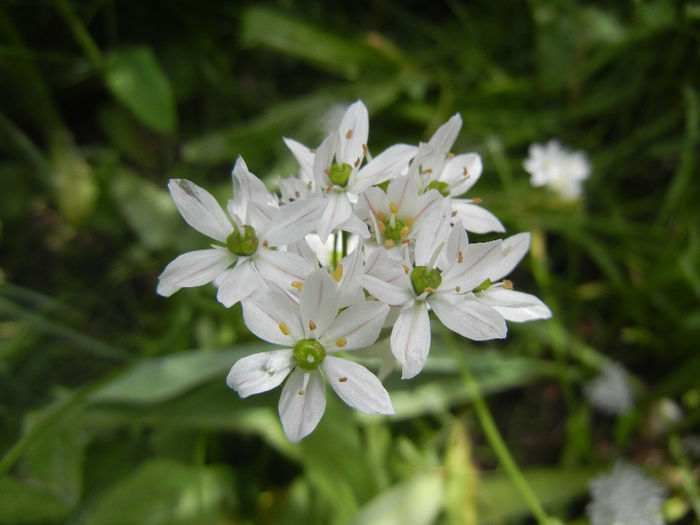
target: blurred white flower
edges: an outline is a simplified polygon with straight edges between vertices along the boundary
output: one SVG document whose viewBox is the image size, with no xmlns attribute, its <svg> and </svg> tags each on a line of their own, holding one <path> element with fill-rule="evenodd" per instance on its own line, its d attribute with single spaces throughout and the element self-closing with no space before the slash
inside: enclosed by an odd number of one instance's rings
<svg viewBox="0 0 700 525">
<path fill-rule="evenodd" d="M 588 505 L 587 510 L 592 525 L 658 525 L 663 524 L 662 511 L 664 501 L 665 489 L 654 480 L 646 476 L 640 468 L 618 460 L 610 474 L 602 474 L 590 482 L 589 487 L 592 497 L 592 502 Z"/>
<path fill-rule="evenodd" d="M 578 151 L 573 152 L 564 148 L 558 140 L 552 139 L 545 145 L 537 143 L 531 144 L 528 157 L 523 164 L 524 169 L 531 175 L 531 184 L 536 187 L 547 186 L 559 194 L 567 198 L 576 199 L 581 196 L 583 181 L 589 177 L 591 172 L 591 166 L 584 152 Z"/>
<path fill-rule="evenodd" d="M 617 363 L 611 363 L 604 368 L 598 376 L 584 386 L 584 393 L 589 400 L 596 408 L 605 413 L 612 415 L 621 415 L 626 413 L 633 407 L 634 401 L 634 393 L 630 385 L 627 373 L 623 367 Z"/>
</svg>

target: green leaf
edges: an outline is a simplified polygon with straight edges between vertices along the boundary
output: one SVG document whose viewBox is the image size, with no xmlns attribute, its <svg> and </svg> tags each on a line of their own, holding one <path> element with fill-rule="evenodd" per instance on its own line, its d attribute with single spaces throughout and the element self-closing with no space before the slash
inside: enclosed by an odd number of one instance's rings
<svg viewBox="0 0 700 525">
<path fill-rule="evenodd" d="M 351 525 L 404 525 L 409 523 L 413 525 L 428 525 L 433 523 L 441 509 L 444 490 L 444 482 L 441 472 L 437 471 L 424 472 L 391 487 L 381 493 L 362 508 L 351 522 Z"/>
<path fill-rule="evenodd" d="M 143 463 L 135 472 L 121 479 L 99 497 L 96 503 L 86 514 L 83 522 L 98 525 L 133 523 L 148 524 L 179 524 L 218 523 L 223 522 L 225 508 L 232 499 L 232 474 L 227 468 L 216 466 L 193 466 L 174 461 L 156 458 Z"/>
<path fill-rule="evenodd" d="M 105 74 L 105 79 L 107 86 L 115 97 L 135 115 L 142 123 L 156 131 L 166 134 L 172 134 L 176 127 L 176 110 L 173 92 L 167 77 L 159 65 L 153 51 L 147 47 L 132 47 L 118 50 L 111 53 L 108 59 Z"/>
<path fill-rule="evenodd" d="M 7 476 L 0 478 L 0 523 L 14 524 L 31 523 L 58 522 L 65 518 L 69 511 L 69 507 L 48 490 L 28 486 L 11 477 Z"/>
<path fill-rule="evenodd" d="M 72 137 L 68 131 L 64 130 L 52 136 L 50 164 L 52 182 L 59 207 L 63 215 L 70 224 L 77 225 L 89 217 L 93 210 L 98 196 L 98 188 L 92 168 L 74 142 Z"/>
</svg>

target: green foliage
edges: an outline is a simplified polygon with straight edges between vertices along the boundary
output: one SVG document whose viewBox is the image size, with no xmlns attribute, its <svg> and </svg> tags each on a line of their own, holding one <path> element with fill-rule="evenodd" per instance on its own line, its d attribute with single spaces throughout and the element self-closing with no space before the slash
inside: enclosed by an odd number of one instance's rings
<svg viewBox="0 0 700 525">
<path fill-rule="evenodd" d="M 406 3 L 393 0 L 339 5 L 310 0 L 297 3 L 180 2 L 175 10 L 159 4 L 58 0 L 46 3 L 6 2 L 0 6 L 0 181 L 0 523 L 333 523 L 524 523 L 531 513 L 496 458 L 475 415 L 472 392 L 457 371 L 467 363 L 503 437 L 539 502 L 562 522 L 583 523 L 588 479 L 622 457 L 644 464 L 669 490 L 668 522 L 683 524 L 699 519 L 697 452 L 692 446 L 700 415 L 697 342 L 700 337 L 700 186 L 697 181 L 700 132 L 697 4 L 655 0 L 608 4 L 571 1 Z M 239 308 L 223 309 L 209 287 L 182 290 L 167 300 L 154 294 L 158 274 L 179 252 L 208 246 L 182 222 L 167 191 L 167 179 L 181 177 L 207 184 L 221 201 L 231 197 L 230 169 L 239 154 L 260 177 L 291 174 L 298 168 L 280 137 L 318 145 L 341 107 L 362 97 L 372 116 L 369 145 L 374 156 L 390 143 L 423 140 L 457 111 L 465 123 L 453 150 L 479 152 L 486 168 L 469 196 L 476 196 L 505 223 L 508 233 L 532 231 L 532 253 L 510 277 L 517 289 L 540 295 L 554 313 L 551 321 L 510 325 L 507 341 L 475 344 L 460 339 L 454 351 L 435 329 L 430 357 L 421 376 L 402 382 L 395 370 L 385 380 L 397 414 L 391 417 L 358 415 L 330 395 L 324 418 L 313 434 L 295 446 L 284 438 L 277 412 L 279 390 L 241 400 L 224 382 L 235 360 L 268 347 L 246 331 Z M 546 189 L 532 187 L 522 166 L 529 144 L 554 138 L 588 153 L 594 170 L 580 202 L 564 201 Z M 632 411 L 621 417 L 600 414 L 583 395 L 583 385 L 613 361 L 627 368 L 637 400 Z M 357 358 L 375 369 L 375 358 Z"/>
</svg>

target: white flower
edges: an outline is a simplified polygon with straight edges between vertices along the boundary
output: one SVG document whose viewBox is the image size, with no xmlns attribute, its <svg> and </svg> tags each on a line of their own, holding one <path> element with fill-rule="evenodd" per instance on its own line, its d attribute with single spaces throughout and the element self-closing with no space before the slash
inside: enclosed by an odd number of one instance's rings
<svg viewBox="0 0 700 525">
<path fill-rule="evenodd" d="M 456 198 L 467 192 L 478 180 L 483 170 L 482 158 L 476 153 L 470 153 L 454 155 L 450 151 L 462 126 L 461 116 L 457 113 L 435 132 L 428 143 L 421 143 L 411 164 L 409 175 L 415 178 L 422 193 L 432 189 L 439 191 L 444 197 L 451 196 L 452 223 L 461 222 L 466 230 L 477 233 L 502 232 L 506 229 L 494 214 L 477 205 L 482 201 L 478 199 Z"/>
<path fill-rule="evenodd" d="M 368 155 L 367 143 L 369 124 L 367 109 L 359 99 L 347 109 L 338 128 L 329 134 L 315 152 L 290 138 L 284 141 L 300 163 L 302 180 L 311 182 L 315 193 L 325 201 L 323 214 L 317 225 L 317 232 L 322 241 L 326 240 L 331 231 L 338 229 L 366 236 L 367 228 L 353 214 L 352 205 L 357 201 L 358 195 L 371 186 L 388 180 L 398 175 L 406 166 L 415 153 L 416 147 L 402 144 L 393 145 L 364 165 L 363 162 Z"/>
<path fill-rule="evenodd" d="M 507 330 L 503 316 L 493 308 L 476 300 L 473 290 L 487 280 L 493 268 L 502 258 L 500 240 L 468 245 L 464 229 L 459 225 L 451 228 L 443 210 L 432 213 L 428 222 L 420 231 L 416 240 L 414 264 L 406 257 L 404 264 L 393 263 L 383 251 L 377 250 L 368 259 L 362 283 L 367 291 L 385 303 L 401 309 L 391 332 L 391 351 L 402 366 L 402 379 L 413 377 L 422 370 L 429 352 L 431 335 L 428 311 L 432 310 L 441 322 L 449 329 L 469 339 L 480 341 L 505 337 Z"/>
<path fill-rule="evenodd" d="M 593 501 L 588 505 L 587 509 L 592 525 L 663 525 L 662 512 L 665 491 L 657 482 L 649 478 L 637 466 L 618 461 L 610 474 L 602 474 L 591 481 L 589 486 Z"/>
<path fill-rule="evenodd" d="M 609 363 L 596 378 L 591 381 L 584 386 L 584 392 L 586 396 L 593 405 L 601 411 L 611 415 L 621 415 L 627 413 L 634 406 L 634 393 L 630 385 L 627 373 L 623 367 L 617 363 Z"/>
<path fill-rule="evenodd" d="M 313 272 L 306 278 L 297 303 L 291 295 L 273 289 L 256 295 L 243 302 L 244 320 L 249 329 L 258 337 L 274 344 L 283 345 L 284 349 L 250 355 L 234 364 L 227 378 L 227 384 L 243 397 L 269 390 L 277 386 L 288 376 L 279 401 L 279 413 L 284 431 L 290 441 L 297 442 L 313 431 L 323 414 L 326 402 L 323 375 L 340 398 L 354 408 L 369 414 L 393 414 L 394 410 L 389 396 L 379 380 L 368 370 L 355 362 L 334 356 L 336 352 L 367 347 L 376 341 L 389 308 L 380 302 L 363 300 L 348 307 L 340 313 L 341 295 L 335 282 L 324 269 Z"/>
<path fill-rule="evenodd" d="M 249 172 L 242 158 L 238 158 L 233 172 L 234 198 L 228 202 L 228 217 L 216 200 L 208 191 L 185 179 L 171 179 L 168 186 L 177 207 L 186 222 L 198 231 L 218 242 L 209 249 L 199 250 L 180 255 L 167 266 L 159 277 L 157 293 L 167 297 L 184 287 L 199 286 L 214 281 L 218 288 L 217 299 L 228 308 L 249 295 L 257 288 L 269 281 L 287 289 L 293 281 L 301 280 L 311 269 L 298 254 L 276 249 L 304 236 L 317 220 L 318 210 L 308 201 L 301 200 L 279 207 L 276 198 L 268 193 L 262 182 Z"/>
<path fill-rule="evenodd" d="M 585 154 L 580 151 L 572 152 L 564 148 L 559 141 L 552 139 L 545 145 L 534 143 L 529 147 L 529 157 L 523 162 L 523 167 L 531 176 L 531 185 L 538 187 L 547 185 L 557 193 L 569 199 L 577 199 L 581 195 L 583 181 L 589 177 L 591 172 L 591 167 Z"/>
</svg>

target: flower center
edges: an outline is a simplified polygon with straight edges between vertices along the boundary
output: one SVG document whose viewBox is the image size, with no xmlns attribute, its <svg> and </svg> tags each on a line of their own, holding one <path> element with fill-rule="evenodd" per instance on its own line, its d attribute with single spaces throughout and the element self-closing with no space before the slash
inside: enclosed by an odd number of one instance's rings
<svg viewBox="0 0 700 525">
<path fill-rule="evenodd" d="M 229 250 L 236 255 L 243 256 L 252 255 L 257 249 L 259 242 L 253 227 L 249 225 L 243 225 L 243 235 L 234 225 L 234 230 L 227 238 L 226 243 Z"/>
<path fill-rule="evenodd" d="M 416 294 L 420 295 L 427 291 L 432 292 L 436 291 L 442 281 L 441 274 L 439 270 L 435 268 L 431 269 L 425 266 L 416 266 L 411 272 L 410 277 L 413 288 Z"/>
<path fill-rule="evenodd" d="M 334 184 L 341 187 L 345 187 L 347 184 L 352 171 L 352 167 L 346 163 L 339 164 L 335 163 L 330 166 L 329 175 L 330 181 Z"/>
<path fill-rule="evenodd" d="M 442 196 L 447 197 L 450 195 L 450 190 L 449 185 L 445 182 L 436 180 L 432 180 L 427 186 L 425 191 L 428 191 L 432 189 L 436 189 Z"/>
<path fill-rule="evenodd" d="M 326 352 L 323 346 L 318 341 L 311 339 L 303 339 L 297 342 L 293 350 L 293 354 L 297 361 L 297 366 L 305 370 L 313 370 L 317 368 L 324 359 L 326 355 Z"/>
</svg>

